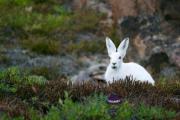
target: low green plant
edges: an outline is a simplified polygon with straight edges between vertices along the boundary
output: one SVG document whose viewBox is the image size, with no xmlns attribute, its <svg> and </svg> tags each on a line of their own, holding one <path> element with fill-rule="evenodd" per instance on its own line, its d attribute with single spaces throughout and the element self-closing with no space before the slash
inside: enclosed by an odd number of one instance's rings
<svg viewBox="0 0 180 120">
<path fill-rule="evenodd" d="M 5 5 L 3 6 L 8 5 L 22 6 L 26 6 L 31 4 L 33 0 L 0 0 L 0 5 Z"/>
<path fill-rule="evenodd" d="M 45 77 L 41 76 L 34 75 L 30 75 L 30 76 L 25 77 L 25 81 L 24 82 L 29 85 L 33 85 L 36 84 L 40 85 L 44 85 L 46 82 L 47 81 Z"/>
<path fill-rule="evenodd" d="M 0 64 L 8 64 L 10 62 L 10 58 L 8 56 L 4 55 L 0 55 Z"/>
<path fill-rule="evenodd" d="M 43 13 L 25 9 L 24 7 L 19 7 L 11 5 L 12 7 L 13 8 L 9 9 L 9 6 L 0 6 L 1 10 L 2 8 L 0 15 L 4 17 L 1 17 L 0 20 L 0 26 L 3 27 L 9 27 L 15 30 L 15 31 L 18 29 L 22 30 L 26 32 L 26 34 L 33 33 L 40 33 L 40 34 L 44 33 L 48 34 L 47 33 L 54 31 L 62 25 L 66 19 L 66 15 L 67 16 L 64 12 L 64 14 L 59 14 L 55 15 L 51 13 L 43 14 Z"/>
<path fill-rule="evenodd" d="M 94 11 L 90 10 L 87 10 L 79 12 L 74 12 L 74 13 L 67 16 L 66 15 L 63 23 L 63 25 L 62 23 L 59 29 L 60 31 L 64 33 L 69 31 L 76 32 L 82 32 L 89 31 L 94 32 L 98 30 L 99 23 L 101 19 L 104 16 L 101 14 L 99 14 Z"/>
<path fill-rule="evenodd" d="M 66 119 L 71 120 L 75 120 L 79 119 L 80 120 L 84 119 L 101 120 L 109 120 L 110 118 L 110 116 L 107 111 L 108 106 L 105 100 L 106 97 L 103 95 L 102 94 L 98 96 L 98 95 L 93 96 L 89 97 L 84 101 L 81 103 L 75 102 L 71 99 L 67 93 L 66 91 L 65 93 L 65 99 L 63 100 L 60 99 L 59 102 L 60 107 L 55 106 L 51 108 L 49 113 L 43 118 L 46 120 L 55 120 L 59 119 L 61 120 Z"/>
<path fill-rule="evenodd" d="M 41 120 L 61 120 L 60 111 L 57 107 L 51 107 L 51 108 L 48 113 L 45 117 L 41 118 Z"/>
<path fill-rule="evenodd" d="M 19 68 L 17 67 L 11 67 L 6 70 L 2 71 L 1 75 L 2 74 L 1 78 L 2 77 L 1 79 L 3 79 L 10 82 L 21 82 L 22 78 L 21 80 L 21 72 Z"/>
<path fill-rule="evenodd" d="M 18 90 L 17 89 L 15 86 L 6 84 L 4 83 L 0 83 L 0 91 L 3 92 L 7 92 L 5 93 L 10 92 L 14 93 Z"/>
<path fill-rule="evenodd" d="M 0 117 L 2 120 L 12 120 L 12 118 L 5 114 Z M 21 117 L 14 117 L 13 120 L 24 120 L 24 117 L 20 116 Z"/>
<path fill-rule="evenodd" d="M 131 104 L 129 103 L 127 102 L 129 101 L 125 101 L 124 103 L 120 105 L 117 111 L 116 116 L 117 114 L 116 119 L 118 120 L 120 118 L 123 120 L 130 120 L 132 118 L 133 114 L 133 108 Z"/>
<path fill-rule="evenodd" d="M 58 69 L 56 66 L 52 67 L 41 67 L 37 66 L 39 67 L 33 67 L 30 71 L 30 73 L 34 75 L 43 76 L 49 80 L 54 79 L 55 79 L 59 76 Z"/>
<path fill-rule="evenodd" d="M 68 52 L 79 54 L 84 52 L 89 53 L 93 53 L 102 52 L 100 53 L 104 52 L 105 48 L 105 46 L 102 46 L 103 42 L 104 41 L 99 41 L 93 40 L 91 41 L 82 41 L 79 43 L 73 44 L 75 43 L 69 43 L 71 44 L 67 45 L 66 50 Z"/>
<path fill-rule="evenodd" d="M 15 67 L 11 67 L 5 70 L 0 72 L 0 77 L 1 85 L 2 87 L 6 85 L 14 86 L 21 85 L 32 85 L 36 84 L 40 85 L 44 85 L 46 81 L 46 78 L 42 76 L 32 75 L 28 75 L 28 74 L 25 70 L 23 75 L 22 72 L 20 69 L 21 68 Z M 13 91 L 16 89 L 12 89 Z"/>
<path fill-rule="evenodd" d="M 110 119 L 117 120 L 121 119 L 124 120 L 129 120 L 134 118 L 142 120 L 152 120 L 156 119 L 161 120 L 168 119 L 172 119 L 176 116 L 176 112 L 171 110 L 167 110 L 161 107 L 155 106 L 149 106 L 144 104 L 140 104 L 136 106 L 132 104 L 125 100 L 124 102 L 118 105 L 116 105 L 117 110 L 116 111 L 116 115 L 112 117 L 108 111 L 111 109 L 111 105 L 109 105 L 106 101 L 107 97 L 102 94 L 98 94 L 100 95 L 95 94 L 86 98 L 82 101 L 81 102 L 73 101 L 67 92 L 65 92 L 65 98 L 64 100 L 60 99 L 58 104 L 54 105 L 52 105 L 49 109 L 47 114 L 43 115 L 44 114 L 39 114 L 37 110 L 33 109 L 29 109 L 29 116 L 35 120 L 65 120 L 63 119 L 72 120 L 82 120 L 86 119 L 95 120 L 112 120 Z M 22 118 L 24 117 L 20 117 L 18 118 Z M 9 120 L 8 117 L 7 120 Z"/>
<path fill-rule="evenodd" d="M 30 50 L 39 54 L 46 54 L 44 55 L 49 54 L 54 55 L 60 53 L 61 47 L 61 43 L 59 41 L 55 40 L 49 40 L 48 38 L 44 38 L 38 37 L 36 38 L 32 37 L 32 38 L 22 41 L 22 44 L 25 48 L 30 49 Z"/>
<path fill-rule="evenodd" d="M 31 45 L 31 50 L 37 53 L 46 54 L 58 54 L 59 53 L 60 43 L 57 41 L 45 41 L 41 40 L 43 41 L 38 41 Z"/>
<path fill-rule="evenodd" d="M 163 108 L 156 106 L 149 106 L 142 104 L 140 104 L 136 110 L 138 110 L 135 112 L 137 112 L 136 114 L 139 119 L 148 120 L 155 120 L 153 119 L 157 120 L 172 119 L 175 117 L 176 113 L 175 111 L 167 110 L 166 110 Z"/>
</svg>

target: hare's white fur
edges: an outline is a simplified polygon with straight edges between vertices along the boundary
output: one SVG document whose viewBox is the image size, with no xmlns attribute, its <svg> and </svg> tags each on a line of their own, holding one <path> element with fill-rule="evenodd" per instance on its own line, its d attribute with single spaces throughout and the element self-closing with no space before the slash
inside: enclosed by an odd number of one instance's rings
<svg viewBox="0 0 180 120">
<path fill-rule="evenodd" d="M 125 58 L 126 53 L 129 43 L 129 38 L 125 38 L 121 43 L 117 49 L 116 48 L 113 42 L 107 36 L 106 41 L 106 45 L 108 52 L 108 54 L 110 58 L 110 64 L 109 64 L 105 73 L 105 77 L 106 81 L 111 83 L 112 82 L 115 80 L 125 79 L 128 76 L 132 76 L 134 80 L 138 80 L 142 82 L 146 82 L 150 83 L 154 85 L 154 81 L 150 74 L 147 72 L 145 68 L 138 64 L 132 62 L 130 63 L 124 63 L 123 60 L 124 56 Z"/>
</svg>

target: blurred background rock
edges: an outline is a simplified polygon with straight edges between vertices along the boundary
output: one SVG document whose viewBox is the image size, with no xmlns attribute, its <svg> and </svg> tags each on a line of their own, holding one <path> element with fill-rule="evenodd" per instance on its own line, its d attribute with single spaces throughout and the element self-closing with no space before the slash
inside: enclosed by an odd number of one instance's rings
<svg viewBox="0 0 180 120">
<path fill-rule="evenodd" d="M 45 76 L 48 79 L 53 79 L 61 75 L 65 75 L 73 78 L 73 80 L 91 80 L 92 78 L 101 79 L 106 66 L 108 63 L 108 58 L 105 45 L 105 37 L 108 36 L 118 45 L 124 37 L 130 37 L 130 44 L 125 61 L 127 62 L 132 61 L 137 62 L 143 65 L 152 73 L 155 80 L 164 79 L 168 80 L 180 77 L 180 5 L 180 1 L 178 0 L 126 0 L 7 0 L 0 0 L 0 49 L 0 69 L 4 69 L 11 66 L 18 66 L 23 69 L 27 69 L 34 74 Z"/>
</svg>

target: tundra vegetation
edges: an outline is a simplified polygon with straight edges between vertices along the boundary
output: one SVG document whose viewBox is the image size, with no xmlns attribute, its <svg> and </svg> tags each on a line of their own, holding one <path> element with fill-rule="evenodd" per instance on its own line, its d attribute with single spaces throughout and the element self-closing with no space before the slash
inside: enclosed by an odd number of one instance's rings
<svg viewBox="0 0 180 120">
<path fill-rule="evenodd" d="M 86 120 L 105 120 L 118 119 L 128 120 L 132 119 L 155 120 L 170 120 L 175 118 L 180 109 L 180 105 L 178 99 L 179 95 L 180 83 L 179 79 L 166 80 L 166 78 L 160 78 L 155 84 L 155 86 L 145 83 L 136 82 L 127 77 L 125 81 L 117 81 L 108 85 L 104 83 L 97 84 L 90 81 L 84 82 L 81 84 L 72 84 L 69 77 L 65 75 L 59 75 L 56 68 L 40 67 L 35 67 L 30 69 L 26 69 L 15 65 L 9 67 L 10 57 L 0 53 L 0 63 L 5 63 L 8 67 L 0 69 L 0 119 L 5 120 Z M 79 41 L 75 39 L 80 33 L 85 33 L 90 30 L 92 34 L 100 35 L 105 34 L 116 40 L 117 36 L 115 28 L 106 28 L 106 26 L 101 26 L 99 20 L 100 21 L 106 16 L 93 10 L 88 9 L 77 11 L 70 11 L 66 5 L 71 0 L 0 0 L 0 51 L 4 51 L 4 47 L 10 49 L 18 46 L 40 56 L 45 55 L 52 55 L 52 56 L 68 54 L 83 54 L 102 53 L 106 51 L 103 40 L 99 39 L 93 42 L 89 41 Z M 109 110 L 113 107 L 107 103 L 107 97 L 111 92 L 116 92 L 122 99 L 122 103 L 116 105 L 117 108 L 115 117 L 110 115 Z M 115 41 L 115 43 L 119 43 L 119 41 Z"/>
</svg>

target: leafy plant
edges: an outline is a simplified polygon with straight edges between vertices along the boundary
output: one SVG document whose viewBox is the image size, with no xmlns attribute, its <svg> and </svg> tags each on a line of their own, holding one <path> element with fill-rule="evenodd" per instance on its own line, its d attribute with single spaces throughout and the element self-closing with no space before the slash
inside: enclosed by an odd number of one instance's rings
<svg viewBox="0 0 180 120">
<path fill-rule="evenodd" d="M 14 93 L 17 91 L 17 87 L 15 86 L 3 83 L 0 83 L 0 88 L 1 94 Z"/>
<path fill-rule="evenodd" d="M 100 44 L 103 44 L 103 41 L 93 40 L 95 41 L 81 41 L 80 43 L 76 43 L 75 45 L 75 43 L 71 43 L 66 47 L 66 51 L 69 52 L 78 53 L 79 54 L 83 52 L 81 51 L 85 51 L 87 53 L 91 53 L 102 52 L 106 49 L 105 48 L 104 46 L 100 46 Z"/>
<path fill-rule="evenodd" d="M 21 80 L 21 73 L 19 68 L 17 67 L 9 67 L 11 68 L 6 69 L 8 70 L 2 71 L 1 76 L 2 74 L 1 78 L 2 77 L 1 79 L 6 80 L 4 81 L 15 82 L 21 82 L 22 78 Z"/>
<path fill-rule="evenodd" d="M 117 114 L 116 119 L 118 120 L 120 118 L 124 120 L 130 120 L 133 114 L 133 108 L 126 100 L 124 103 L 120 105 L 117 111 Z"/>
<path fill-rule="evenodd" d="M 12 86 L 21 85 L 32 85 L 36 84 L 40 85 L 44 85 L 46 81 L 46 80 L 47 79 L 42 76 L 32 75 L 28 75 L 25 70 L 23 75 L 22 72 L 20 69 L 21 68 L 15 67 L 11 67 L 5 70 L 0 72 L 0 76 L 1 86 L 12 85 L 10 86 L 14 85 Z M 12 90 L 14 90 L 13 88 Z"/>
<path fill-rule="evenodd" d="M 43 118 L 40 119 L 43 120 L 61 120 L 61 117 L 59 112 L 60 112 L 58 108 L 56 107 L 51 107 L 51 108 L 47 115 Z"/>
<path fill-rule="evenodd" d="M 40 85 L 45 85 L 46 81 L 47 81 L 46 78 L 42 77 L 44 76 L 31 75 L 26 77 L 24 82 L 26 82 L 26 84 L 31 85 L 37 84 Z"/>
<path fill-rule="evenodd" d="M 31 4 L 33 0 L 1 0 L 1 2 L 0 3 L 4 5 L 9 4 L 10 5 L 23 6 L 30 5 Z"/>
<path fill-rule="evenodd" d="M 154 107 L 152 106 L 145 106 L 144 104 L 140 104 L 137 110 L 137 115 L 139 119 L 150 120 L 157 119 L 159 120 L 170 119 L 174 118 L 175 114 L 176 114 L 175 111 L 170 111 L 166 110 L 163 108 L 155 106 Z"/>
</svg>

